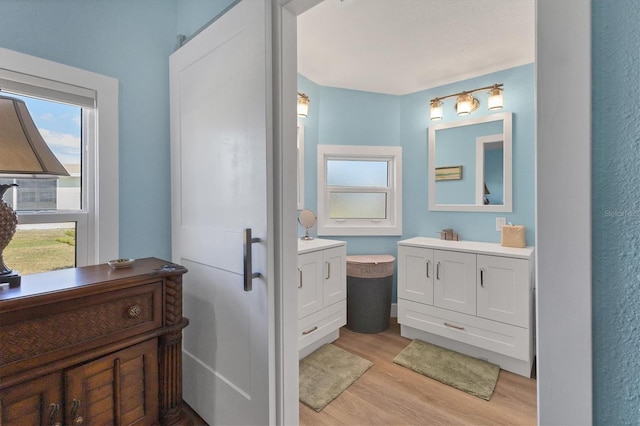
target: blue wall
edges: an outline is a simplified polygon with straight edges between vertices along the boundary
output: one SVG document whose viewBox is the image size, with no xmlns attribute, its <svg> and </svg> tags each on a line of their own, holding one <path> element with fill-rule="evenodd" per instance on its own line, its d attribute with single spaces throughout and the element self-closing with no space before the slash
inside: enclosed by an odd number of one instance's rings
<svg viewBox="0 0 640 426">
<path fill-rule="evenodd" d="M 237 0 L 177 0 L 177 33 L 185 36 L 190 37 L 204 26 L 210 21 L 224 11 L 228 7 Z"/>
<path fill-rule="evenodd" d="M 416 236 L 437 237 L 437 232 L 445 228 L 454 228 L 464 240 L 500 242 L 500 233 L 495 231 L 495 217 L 506 217 L 509 222 L 527 226 L 527 244 L 534 245 L 534 215 L 535 199 L 534 184 L 535 168 L 534 155 L 535 151 L 534 66 L 530 64 L 490 74 L 472 79 L 411 94 L 402 97 L 401 138 L 403 148 L 404 238 Z M 429 99 L 478 87 L 488 86 L 497 83 L 504 83 L 504 112 L 513 112 L 513 213 L 455 212 L 432 212 L 428 210 L 427 153 L 427 128 L 432 122 L 428 119 Z M 450 99 L 444 101 L 445 119 L 436 123 L 458 121 L 462 119 L 456 116 L 453 109 L 454 102 Z M 492 114 L 482 104 L 472 117 L 477 117 Z M 486 94 L 477 93 L 481 102 L 486 102 Z"/>
<path fill-rule="evenodd" d="M 640 1 L 597 0 L 592 2 L 592 73 L 593 81 L 592 104 L 593 157 L 592 162 L 592 240 L 593 346 L 594 424 L 603 425 L 638 424 L 640 420 L 640 164 L 640 62 Z"/>
<path fill-rule="evenodd" d="M 530 64 L 445 86 L 403 96 L 397 96 L 320 86 L 299 74 L 298 79 L 298 90 L 309 95 L 311 101 L 308 118 L 297 120 L 305 126 L 305 207 L 317 211 L 317 173 L 316 156 L 318 144 L 345 145 L 399 145 L 403 147 L 403 237 L 328 237 L 347 241 L 348 254 L 397 254 L 397 241 L 416 236 L 438 237 L 440 229 L 453 228 L 465 240 L 500 242 L 500 233 L 495 231 L 495 218 L 502 215 L 515 224 L 527 226 L 527 240 L 530 245 L 534 243 L 534 130 L 535 124 L 534 101 L 534 66 Z M 427 152 L 428 154 L 427 131 L 430 124 L 428 106 L 429 99 L 477 87 L 487 86 L 504 82 L 505 112 L 513 112 L 513 213 L 434 212 L 428 211 Z M 453 112 L 453 102 L 445 103 L 445 119 L 440 122 L 461 120 Z M 482 107 L 472 115 L 476 117 L 491 113 Z"/>
<path fill-rule="evenodd" d="M 138 0 L 134 1 L 122 0 L 99 1 L 93 0 L 0 0 L 0 46 L 6 48 L 113 77 L 119 80 L 120 233 L 120 256 L 133 258 L 151 256 L 170 258 L 170 195 L 168 55 L 174 50 L 176 33 L 176 1 Z"/>
<path fill-rule="evenodd" d="M 119 236 L 120 256 L 133 258 L 153 256 L 171 259 L 170 208 L 169 88 L 168 59 L 175 49 L 177 34 L 191 35 L 231 4 L 234 0 L 108 0 L 0 0 L 0 47 L 43 58 L 113 77 L 119 79 L 119 95 L 120 223 Z"/>
</svg>

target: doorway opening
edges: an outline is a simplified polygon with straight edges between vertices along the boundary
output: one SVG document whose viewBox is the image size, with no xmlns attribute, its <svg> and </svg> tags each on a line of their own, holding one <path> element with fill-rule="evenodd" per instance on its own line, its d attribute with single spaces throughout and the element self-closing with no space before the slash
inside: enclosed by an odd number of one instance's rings
<svg viewBox="0 0 640 426">
<path fill-rule="evenodd" d="M 344 114 L 348 109 L 340 109 L 339 103 L 326 101 L 331 97 L 335 99 L 342 97 L 346 103 L 350 100 L 349 93 L 356 91 L 362 94 L 371 93 L 371 103 L 362 102 L 358 106 L 362 115 L 373 114 L 375 108 L 384 108 L 376 95 L 384 98 L 403 97 L 407 100 L 406 105 L 399 101 L 397 107 L 398 114 L 407 117 L 411 116 L 410 120 L 398 118 L 396 141 L 405 138 L 411 132 L 424 131 L 425 135 L 420 141 L 426 149 L 426 128 L 431 124 L 428 120 L 428 97 L 420 94 L 432 88 L 463 81 L 506 69 L 511 67 L 502 64 L 500 69 L 481 68 L 478 61 L 474 62 L 474 69 L 461 69 L 462 65 L 456 65 L 446 64 L 446 60 L 433 60 L 437 54 L 424 54 L 430 58 L 430 67 L 434 68 L 443 67 L 449 67 L 448 80 L 435 80 L 431 83 L 425 83 L 420 89 L 410 90 L 406 92 L 392 92 L 398 88 L 370 89 L 366 85 L 376 77 L 389 79 L 388 87 L 402 85 L 396 80 L 408 80 L 407 76 L 399 79 L 393 72 L 385 71 L 385 61 L 379 61 L 377 66 L 370 66 L 367 71 L 358 73 L 355 84 L 348 84 L 340 82 L 341 75 L 346 77 L 353 72 L 350 66 L 345 66 L 337 59 L 331 59 L 333 52 L 327 48 L 322 51 L 311 48 L 307 48 L 301 43 L 298 47 L 299 61 L 306 56 L 313 56 L 317 62 L 330 63 L 334 74 L 317 78 L 311 74 L 305 75 L 306 70 L 299 69 L 298 82 L 311 88 L 310 93 L 305 92 L 310 98 L 309 112 L 307 118 L 298 121 L 305 124 L 305 138 L 307 142 L 305 148 L 307 159 L 305 163 L 305 185 L 315 186 L 316 172 L 314 154 L 318 144 L 333 144 L 341 135 L 330 133 L 320 124 L 320 120 L 329 119 L 333 128 L 341 126 L 335 120 L 342 112 L 345 120 L 350 122 L 353 127 L 360 117 Z M 382 31 L 387 40 L 388 46 L 379 42 L 376 48 L 368 48 L 363 43 L 360 54 L 351 56 L 363 62 L 380 50 L 394 46 L 392 31 L 386 32 L 380 28 L 386 28 L 385 19 L 393 20 L 388 14 L 386 18 L 373 20 L 368 24 L 364 23 L 360 29 L 354 29 L 354 34 L 350 37 L 342 37 L 342 45 L 346 44 L 362 35 L 366 38 L 374 39 L 376 31 Z M 361 7 L 357 2 L 333 2 L 325 1 L 314 8 L 298 16 L 298 34 L 309 27 L 308 17 L 321 8 L 333 8 L 333 12 L 338 16 L 347 15 L 349 8 Z M 533 64 L 535 57 L 533 42 L 534 36 L 534 30 L 533 17 L 535 1 L 528 2 L 518 2 L 520 6 L 524 4 L 530 8 L 529 12 L 531 21 L 529 37 L 533 41 L 530 47 L 532 59 L 519 64 Z M 459 39 L 453 36 L 449 36 L 441 32 L 437 38 L 432 37 L 429 41 L 437 40 L 437 44 L 443 44 L 451 50 L 459 49 Z M 331 39 L 338 31 L 325 23 L 323 37 L 316 36 L 311 38 L 324 41 L 328 44 Z M 315 189 L 305 189 L 305 207 L 314 210 L 316 197 Z M 416 236 L 425 231 L 414 231 L 418 229 L 428 229 L 428 226 L 414 225 L 413 231 L 405 229 L 402 238 L 398 238 L 392 242 L 391 247 L 400 239 Z M 365 245 L 362 240 L 346 238 L 348 254 L 362 254 L 351 251 L 348 243 L 352 243 L 353 250 L 361 250 Z M 339 142 L 345 144 L 365 144 L 369 142 L 349 137 L 358 132 L 351 133 L 343 132 L 346 136 Z M 407 25 L 413 24 L 419 15 L 415 9 L 410 9 L 408 16 L 404 18 Z M 474 11 L 477 20 L 481 16 L 496 18 L 489 10 Z M 417 126 L 413 126 L 411 131 L 405 129 L 421 119 L 415 116 L 420 116 L 424 118 L 422 128 L 416 130 Z M 448 10 L 441 10 L 437 16 L 440 21 L 447 22 L 445 15 Z M 532 95 L 531 108 L 533 112 L 532 127 L 535 127 L 535 111 Z M 535 201 L 531 201 L 530 206 L 532 218 L 535 210 Z M 389 63 L 398 63 L 389 53 L 388 58 Z M 426 175 L 419 171 L 418 175 L 426 183 Z M 340 23 L 342 18 L 334 17 L 332 22 Z M 414 191 L 425 197 L 427 192 Z M 485 45 L 484 56 L 490 56 Z M 313 117 L 315 107 L 319 116 Z M 465 2 L 465 7 L 469 8 L 471 2 Z M 364 14 L 360 13 L 359 18 L 364 21 Z M 453 28 L 456 23 L 449 23 L 449 28 Z M 530 85 L 535 86 L 532 75 Z M 458 20 L 465 22 L 458 13 Z M 535 139 L 530 149 L 534 150 Z M 533 174 L 530 181 L 533 189 Z M 422 217 L 425 209 L 419 210 Z M 426 165 L 426 151 L 423 163 Z M 410 137 L 412 141 L 420 137 Z M 316 135 L 312 134 L 315 125 Z M 438 2 L 438 6 L 442 8 L 442 3 Z M 298 90 L 302 89 L 298 84 Z M 410 107 L 413 111 L 409 112 Z M 462 57 L 466 55 L 457 55 Z M 456 70 L 455 74 L 452 69 Z"/>
</svg>

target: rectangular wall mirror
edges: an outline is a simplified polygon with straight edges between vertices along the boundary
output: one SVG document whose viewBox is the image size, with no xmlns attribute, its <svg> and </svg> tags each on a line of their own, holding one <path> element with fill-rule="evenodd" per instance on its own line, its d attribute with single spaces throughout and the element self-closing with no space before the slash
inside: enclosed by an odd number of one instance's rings
<svg viewBox="0 0 640 426">
<path fill-rule="evenodd" d="M 512 212 L 512 116 L 509 112 L 458 121 L 436 124 L 429 127 L 429 158 L 428 162 L 429 172 L 429 209 L 433 211 L 475 211 Z"/>
</svg>

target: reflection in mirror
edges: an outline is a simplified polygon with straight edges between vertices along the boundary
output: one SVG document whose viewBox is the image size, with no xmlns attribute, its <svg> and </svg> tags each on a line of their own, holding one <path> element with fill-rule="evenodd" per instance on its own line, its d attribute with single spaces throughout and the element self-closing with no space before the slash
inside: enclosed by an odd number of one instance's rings
<svg viewBox="0 0 640 426">
<path fill-rule="evenodd" d="M 511 199 L 511 127 L 511 113 L 500 113 L 472 119 L 434 125 L 429 127 L 429 210 L 452 211 L 499 211 L 508 212 L 512 210 Z"/>
<path fill-rule="evenodd" d="M 493 205 L 504 205 L 504 146 L 502 133 L 498 134 L 478 137 L 476 140 L 476 170 L 475 185 L 476 183 L 475 198 L 476 204 Z"/>
<path fill-rule="evenodd" d="M 317 216 L 311 209 L 305 209 L 300 211 L 298 218 L 299 223 L 305 227 L 305 236 L 300 239 L 305 240 L 310 240 L 314 239 L 309 235 L 309 229 L 315 225 L 317 221 Z"/>
<path fill-rule="evenodd" d="M 297 125 L 297 209 L 300 210 L 304 208 L 304 126 L 299 123 Z"/>
</svg>

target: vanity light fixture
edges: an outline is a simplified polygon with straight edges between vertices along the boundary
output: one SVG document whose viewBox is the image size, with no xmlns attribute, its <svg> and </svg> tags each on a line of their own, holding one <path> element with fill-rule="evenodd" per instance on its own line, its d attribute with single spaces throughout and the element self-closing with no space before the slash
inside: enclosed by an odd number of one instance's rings
<svg viewBox="0 0 640 426">
<path fill-rule="evenodd" d="M 305 94 L 301 92 L 297 92 L 298 99 L 297 102 L 297 116 L 302 118 L 306 118 L 308 114 L 309 102 L 310 102 L 309 97 Z"/>
<path fill-rule="evenodd" d="M 443 118 L 443 104 L 442 100 L 455 97 L 457 100 L 455 106 L 456 112 L 458 116 L 466 116 L 478 109 L 480 102 L 472 93 L 489 89 L 489 95 L 487 103 L 488 109 L 495 110 L 503 108 L 503 84 L 501 83 L 475 89 L 435 98 L 430 101 L 430 120 L 439 120 Z"/>
</svg>

